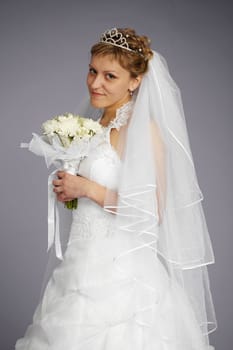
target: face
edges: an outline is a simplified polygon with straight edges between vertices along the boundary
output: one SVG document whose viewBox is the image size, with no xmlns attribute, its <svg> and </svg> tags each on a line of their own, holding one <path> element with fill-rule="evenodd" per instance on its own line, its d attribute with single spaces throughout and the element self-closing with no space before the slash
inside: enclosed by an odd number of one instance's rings
<svg viewBox="0 0 233 350">
<path fill-rule="evenodd" d="M 87 84 L 89 91 L 91 104 L 96 108 L 115 109 L 119 107 L 130 100 L 129 90 L 133 91 L 137 88 L 139 84 L 141 79 L 140 77 L 134 78 L 131 77 L 129 72 L 120 65 L 117 60 L 114 59 L 110 56 L 103 56 L 99 55 L 92 57 L 89 67 L 89 71 L 87 77 Z"/>
</svg>

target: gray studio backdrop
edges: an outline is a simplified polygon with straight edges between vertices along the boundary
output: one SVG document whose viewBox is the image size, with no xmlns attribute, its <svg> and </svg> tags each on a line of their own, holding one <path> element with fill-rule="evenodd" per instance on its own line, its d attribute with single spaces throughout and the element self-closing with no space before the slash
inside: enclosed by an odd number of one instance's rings
<svg viewBox="0 0 233 350">
<path fill-rule="evenodd" d="M 209 267 L 210 280 L 219 326 L 217 331 L 211 337 L 211 342 L 217 349 L 226 350 L 231 348 L 233 342 L 232 327 L 233 312 L 232 301 L 233 290 L 232 273 L 232 220 L 232 181 L 233 177 L 232 164 L 232 112 L 233 108 L 232 97 L 232 12 L 230 1 L 184 0 L 135 0 L 130 3 L 123 0 L 113 1 L 106 0 L 91 1 L 60 1 L 14 0 L 0 3 L 0 130 L 1 180 L 0 184 L 1 232 L 0 258 L 1 280 L 0 296 L 1 350 L 13 350 L 16 339 L 22 336 L 30 322 L 39 297 L 40 289 L 47 258 L 47 178 L 48 172 L 42 159 L 18 147 L 20 143 L 30 141 L 32 131 L 40 132 L 40 126 L 43 121 L 59 113 L 69 111 L 77 111 L 79 103 L 86 94 L 85 77 L 88 69 L 89 47 L 98 40 L 99 33 L 114 26 L 130 26 L 151 37 L 153 48 L 163 54 L 167 61 L 172 75 L 181 89 L 189 135 L 200 186 L 204 195 L 203 205 L 216 257 L 216 264 Z"/>
</svg>

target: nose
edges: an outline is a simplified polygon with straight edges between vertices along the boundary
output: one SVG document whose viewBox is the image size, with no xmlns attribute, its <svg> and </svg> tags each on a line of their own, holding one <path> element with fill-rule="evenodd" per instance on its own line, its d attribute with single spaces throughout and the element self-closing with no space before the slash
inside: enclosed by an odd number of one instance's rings
<svg viewBox="0 0 233 350">
<path fill-rule="evenodd" d="M 101 75 L 97 74 L 91 77 L 89 86 L 93 89 L 97 89 L 101 87 L 103 83 L 103 79 L 102 79 Z"/>
</svg>

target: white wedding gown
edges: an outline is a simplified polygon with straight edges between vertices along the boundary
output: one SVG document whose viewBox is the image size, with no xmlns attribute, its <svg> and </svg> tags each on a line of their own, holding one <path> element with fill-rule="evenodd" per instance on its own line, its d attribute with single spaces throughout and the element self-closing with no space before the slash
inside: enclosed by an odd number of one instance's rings
<svg viewBox="0 0 233 350">
<path fill-rule="evenodd" d="M 212 348 L 204 344 L 200 329 L 186 295 L 180 286 L 172 284 L 165 268 L 154 252 L 147 249 L 132 254 L 128 264 L 127 273 L 123 274 L 116 267 L 114 258 L 117 254 L 118 249 L 124 244 L 124 237 L 114 230 L 114 215 L 105 211 L 94 202 L 86 198 L 80 198 L 78 202 L 78 209 L 73 211 L 73 219 L 68 244 L 64 256 L 64 260 L 55 268 L 44 292 L 43 297 L 35 311 L 32 324 L 28 328 L 24 337 L 17 340 L 15 350 L 152 350 L 201 350 Z M 117 124 L 111 123 L 98 138 L 92 137 L 95 145 L 87 158 L 83 160 L 79 169 L 80 174 L 103 185 L 115 189 L 117 182 L 117 175 L 120 165 L 120 161 L 115 151 L 110 144 L 109 136 L 110 128 Z M 144 281 L 150 281 L 151 289 L 145 288 L 144 283 L 136 277 L 142 275 Z M 121 117 L 121 110 L 119 110 L 114 122 L 118 122 Z"/>
</svg>

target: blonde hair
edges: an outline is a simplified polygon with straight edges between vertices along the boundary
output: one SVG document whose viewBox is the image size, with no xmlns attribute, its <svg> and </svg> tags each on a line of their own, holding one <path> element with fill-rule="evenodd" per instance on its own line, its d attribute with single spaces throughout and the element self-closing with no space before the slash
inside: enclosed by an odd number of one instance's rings
<svg viewBox="0 0 233 350">
<path fill-rule="evenodd" d="M 109 55 L 116 59 L 123 68 L 129 71 L 132 77 L 136 77 L 147 72 L 149 60 L 153 57 L 153 52 L 150 47 L 150 39 L 146 36 L 141 36 L 137 35 L 134 29 L 128 28 L 117 28 L 118 32 L 122 33 L 123 36 L 127 38 L 127 42 L 130 49 L 134 50 L 134 52 L 126 50 L 123 48 L 112 45 L 106 42 L 99 42 L 93 45 L 91 49 L 91 56 L 103 55 L 104 56 Z"/>
</svg>

